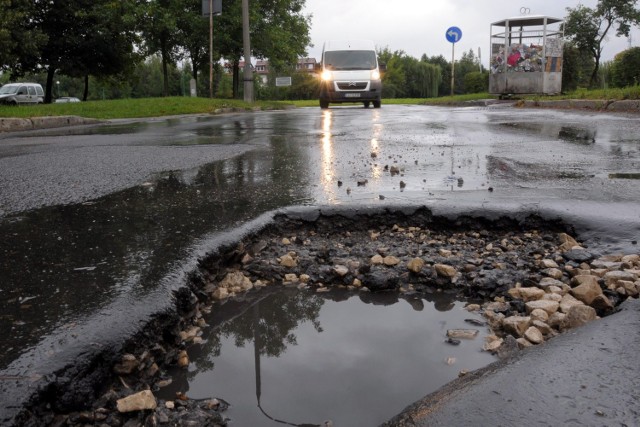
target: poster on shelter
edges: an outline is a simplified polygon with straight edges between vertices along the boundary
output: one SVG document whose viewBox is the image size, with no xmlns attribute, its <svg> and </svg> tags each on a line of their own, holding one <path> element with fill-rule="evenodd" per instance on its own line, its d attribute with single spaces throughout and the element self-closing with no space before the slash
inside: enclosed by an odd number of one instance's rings
<svg viewBox="0 0 640 427">
<path fill-rule="evenodd" d="M 562 57 L 563 49 L 563 43 L 561 38 L 548 38 L 546 42 L 545 48 L 547 57 L 558 57 L 558 58 Z"/>
</svg>

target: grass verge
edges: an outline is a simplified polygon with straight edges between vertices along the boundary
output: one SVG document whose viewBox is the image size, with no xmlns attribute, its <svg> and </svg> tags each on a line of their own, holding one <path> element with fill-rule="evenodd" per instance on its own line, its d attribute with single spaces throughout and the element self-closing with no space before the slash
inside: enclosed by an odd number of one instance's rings
<svg viewBox="0 0 640 427">
<path fill-rule="evenodd" d="M 94 101 L 26 106 L 0 106 L 0 117 L 28 118 L 33 117 L 74 115 L 87 118 L 104 119 L 154 117 L 173 115 L 215 113 L 218 109 L 231 108 L 243 110 L 262 109 L 281 109 L 292 103 L 281 102 L 259 101 L 253 104 L 249 104 L 239 100 L 217 99 L 182 97 L 168 97 L 166 98 L 152 98 Z"/>
<path fill-rule="evenodd" d="M 69 115 L 99 119 L 136 118 L 189 114 L 212 114 L 221 109 L 230 108 L 241 110 L 255 110 L 282 109 L 292 105 L 299 107 L 319 107 L 318 100 L 288 101 L 257 101 L 251 105 L 239 100 L 181 97 L 127 99 L 54 104 L 31 106 L 0 106 L 0 117 L 28 118 L 33 117 Z M 590 90 L 582 89 L 556 96 L 531 95 L 518 97 L 522 99 L 541 100 L 566 99 L 618 100 L 631 99 L 640 99 L 640 84 L 632 87 L 622 88 Z M 457 105 L 469 101 L 497 98 L 496 96 L 485 93 L 478 93 L 425 99 L 413 98 L 383 99 L 383 105 Z"/>
</svg>

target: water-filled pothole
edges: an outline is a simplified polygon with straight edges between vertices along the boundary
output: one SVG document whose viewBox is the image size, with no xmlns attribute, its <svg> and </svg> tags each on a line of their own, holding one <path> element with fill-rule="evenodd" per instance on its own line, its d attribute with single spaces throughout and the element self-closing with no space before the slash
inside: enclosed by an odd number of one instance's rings
<svg viewBox="0 0 640 427">
<path fill-rule="evenodd" d="M 304 425 L 321 425 L 329 419 L 337 426 L 362 426 L 379 425 L 401 411 L 407 405 L 458 377 L 461 371 L 478 369 L 494 361 L 495 357 L 481 349 L 489 328 L 468 323 L 470 319 L 481 323 L 482 317 L 464 310 L 465 303 L 454 295 L 440 292 L 427 295 L 399 298 L 397 293 L 352 293 L 342 290 L 320 293 L 290 288 L 260 290 L 261 295 L 254 303 L 229 308 L 223 315 L 224 306 L 214 311 L 217 317 L 209 322 L 219 322 L 220 316 L 228 319 L 212 325 L 199 352 L 190 351 L 191 364 L 188 370 L 177 369 L 172 373 L 173 383 L 157 394 L 160 399 L 173 400 L 178 392 L 192 399 L 224 398 L 231 405 L 225 414 L 235 426 Z M 475 338 L 458 340 L 458 346 L 447 342 L 447 331 L 455 329 L 477 331 Z"/>
</svg>

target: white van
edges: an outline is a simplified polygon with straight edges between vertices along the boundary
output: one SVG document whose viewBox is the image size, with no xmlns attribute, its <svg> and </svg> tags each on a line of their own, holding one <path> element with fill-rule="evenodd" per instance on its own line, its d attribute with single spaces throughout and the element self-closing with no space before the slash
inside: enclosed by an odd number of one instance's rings
<svg viewBox="0 0 640 427">
<path fill-rule="evenodd" d="M 380 108 L 382 87 L 380 71 L 384 70 L 384 66 L 379 66 L 374 43 L 368 40 L 333 40 L 325 42 L 322 55 L 322 59 L 319 69 L 321 73 L 321 84 L 319 100 L 321 108 L 327 109 L 330 103 L 357 102 L 362 102 L 367 109 L 371 103 L 376 108 Z"/>
<path fill-rule="evenodd" d="M 44 91 L 41 85 L 37 83 L 9 83 L 0 87 L 0 103 L 12 105 L 27 104 L 40 104 L 44 102 Z"/>
</svg>

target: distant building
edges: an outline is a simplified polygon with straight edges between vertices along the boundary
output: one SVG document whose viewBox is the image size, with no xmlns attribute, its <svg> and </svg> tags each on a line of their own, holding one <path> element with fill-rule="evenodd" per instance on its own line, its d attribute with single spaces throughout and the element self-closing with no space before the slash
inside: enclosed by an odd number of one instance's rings
<svg viewBox="0 0 640 427">
<path fill-rule="evenodd" d="M 269 72 L 269 61 L 265 59 L 266 60 L 257 60 L 255 66 L 252 64 L 251 66 L 253 70 L 259 77 L 262 83 L 267 85 Z M 300 58 L 295 66 L 296 71 L 305 72 L 314 72 L 317 62 L 315 58 Z M 232 74 L 233 64 L 227 61 L 224 66 L 226 74 Z M 241 74 L 244 67 L 244 61 L 239 61 L 239 67 Z"/>
<path fill-rule="evenodd" d="M 313 72 L 317 63 L 316 59 L 314 58 L 301 58 L 296 65 L 296 70 L 299 71 Z"/>
</svg>

